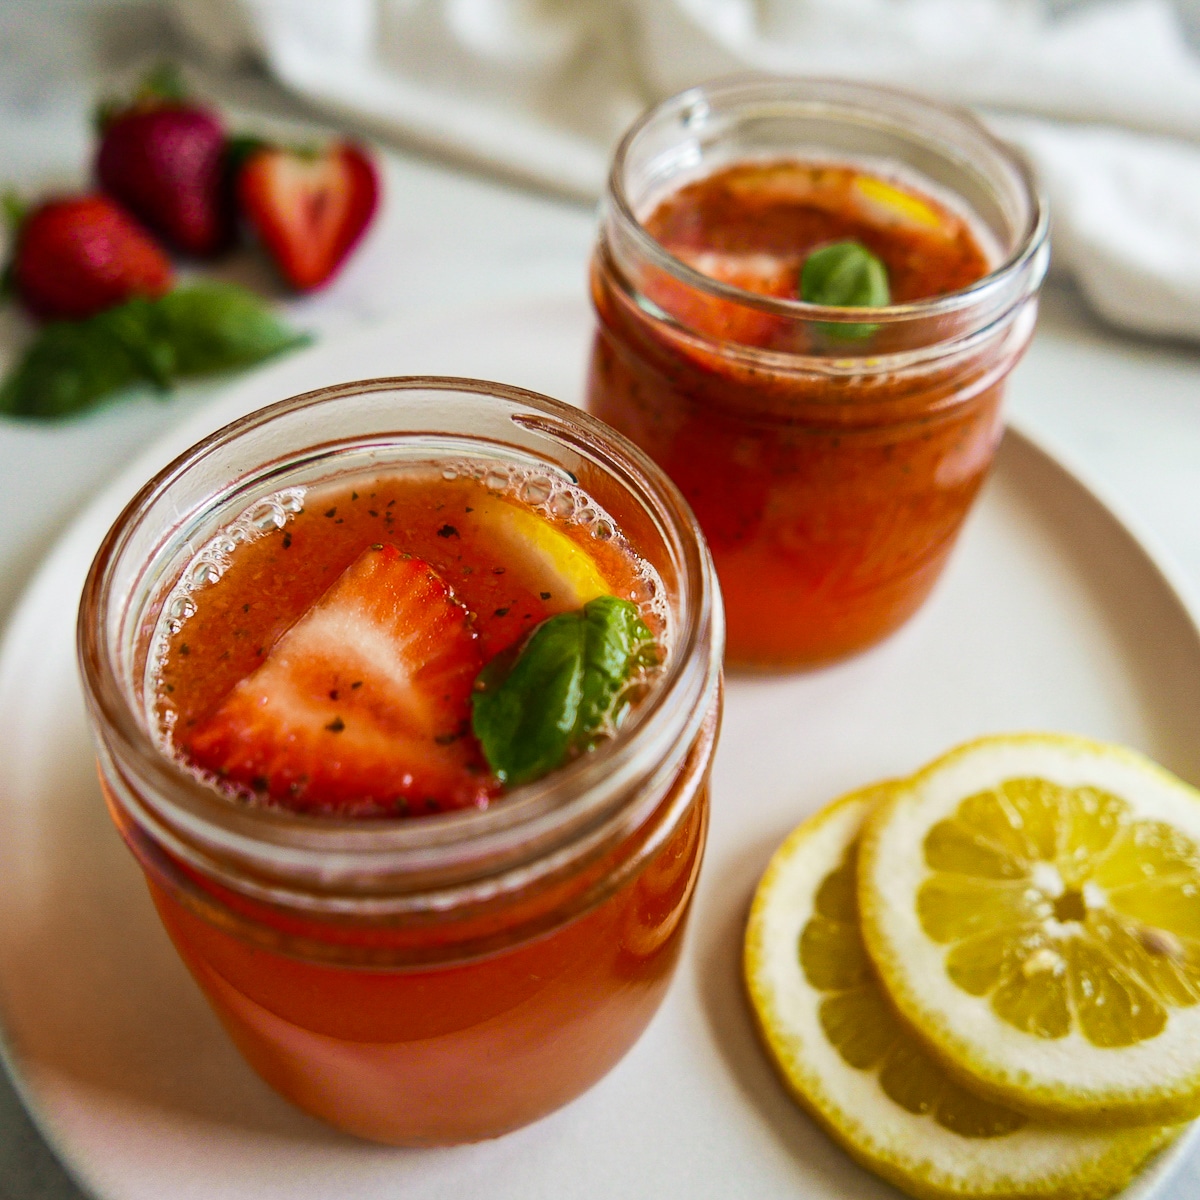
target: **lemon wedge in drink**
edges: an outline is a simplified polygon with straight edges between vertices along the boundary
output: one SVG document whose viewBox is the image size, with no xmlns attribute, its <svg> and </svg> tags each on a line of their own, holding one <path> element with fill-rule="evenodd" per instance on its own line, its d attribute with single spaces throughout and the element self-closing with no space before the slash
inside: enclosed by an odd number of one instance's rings
<svg viewBox="0 0 1200 1200">
<path fill-rule="evenodd" d="M 775 854 L 757 889 L 747 929 L 744 956 L 745 981 L 764 1043 L 792 1094 L 855 1159 L 900 1188 L 923 1200 L 972 1197 L 1011 1200 L 1015 1197 L 1097 1200 L 1121 1188 L 1149 1154 L 1175 1136 L 1175 1129 L 1156 1127 L 1113 1130 L 1055 1129 L 968 1091 L 947 1074 L 890 1007 L 871 966 L 860 934 L 857 883 L 859 835 L 870 811 L 890 798 L 898 785 L 885 784 L 846 796 L 795 830 Z"/>
<path fill-rule="evenodd" d="M 509 564 L 508 570 L 517 572 L 553 594 L 559 606 L 566 609 L 577 608 L 611 590 L 597 564 L 584 548 L 550 519 L 500 496 L 488 496 L 485 500 L 475 503 L 470 517 L 486 540 L 496 548 L 496 558 Z"/>
<path fill-rule="evenodd" d="M 901 189 L 869 175 L 858 175 L 853 185 L 860 198 L 866 201 L 886 219 L 935 230 L 947 222 L 932 206 L 910 192 Z"/>
<path fill-rule="evenodd" d="M 988 1097 L 1049 1120 L 1111 1125 L 1175 1122 L 1197 1115 L 1200 1103 L 1200 794 L 1132 751 L 1068 736 L 1028 735 L 985 738 L 955 750 L 897 787 L 882 801 L 864 829 L 859 868 L 859 894 L 865 943 L 890 998 L 951 1072 Z"/>
</svg>

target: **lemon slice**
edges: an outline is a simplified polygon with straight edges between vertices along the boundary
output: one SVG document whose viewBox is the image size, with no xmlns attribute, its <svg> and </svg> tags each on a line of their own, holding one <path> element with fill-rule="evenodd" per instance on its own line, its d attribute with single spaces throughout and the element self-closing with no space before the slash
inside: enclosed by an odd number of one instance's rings
<svg viewBox="0 0 1200 1200">
<path fill-rule="evenodd" d="M 1113 1130 L 1054 1129 L 970 1093 L 951 1079 L 925 1051 L 888 1004 L 868 960 L 859 929 L 856 878 L 858 839 L 866 815 L 895 788 L 886 784 L 847 796 L 795 830 L 777 851 L 758 887 L 745 936 L 745 980 L 763 1039 L 789 1089 L 819 1123 L 861 1163 L 916 1198 L 1070 1197 L 1074 1200 L 1094 1200 L 1120 1189 L 1149 1154 L 1175 1136 L 1174 1128 L 1136 1128 Z"/>
<path fill-rule="evenodd" d="M 611 590 L 595 561 L 579 544 L 547 518 L 498 496 L 489 496 L 474 504 L 470 519 L 496 551 L 496 557 L 505 563 L 535 590 L 550 590 L 560 608 L 575 609 Z"/>
<path fill-rule="evenodd" d="M 881 212 L 885 218 L 929 229 L 937 229 L 946 223 L 940 213 L 929 204 L 912 194 L 871 176 L 860 175 L 855 179 L 854 186 L 860 196 Z"/>
<path fill-rule="evenodd" d="M 891 999 L 947 1064 L 984 1093 L 1029 1112 L 1063 1120 L 1110 1124 L 1142 1124 L 1182 1120 L 1200 1109 L 1200 794 L 1134 752 L 1066 736 L 1030 735 L 981 739 L 950 753 L 895 790 L 872 817 L 863 838 L 860 878 L 863 929 L 867 945 Z"/>
</svg>

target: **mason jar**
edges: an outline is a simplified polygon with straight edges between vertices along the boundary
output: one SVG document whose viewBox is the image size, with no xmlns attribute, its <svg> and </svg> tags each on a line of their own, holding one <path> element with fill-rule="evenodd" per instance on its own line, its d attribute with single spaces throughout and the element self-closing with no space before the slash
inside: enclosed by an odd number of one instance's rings
<svg viewBox="0 0 1200 1200">
<path fill-rule="evenodd" d="M 627 1052 L 660 1004 L 674 969 L 706 838 L 709 772 L 721 709 L 722 610 L 710 556 L 677 489 L 643 453 L 586 413 L 530 392 L 472 380 L 407 377 L 346 384 L 295 397 L 242 418 L 189 450 L 143 487 L 107 535 L 86 582 L 79 616 L 79 653 L 103 792 L 115 824 L 144 872 L 152 900 L 177 950 L 243 1056 L 270 1085 L 301 1108 L 352 1134 L 392 1144 L 449 1144 L 490 1137 L 535 1120 L 589 1088 Z M 665 659 L 655 684 L 612 738 L 538 781 L 517 787 L 488 807 L 419 817 L 355 819 L 305 815 L 232 798 L 209 786 L 163 748 L 148 680 L 151 635 L 173 586 L 198 551 L 265 496 L 411 463 L 447 460 L 528 468 L 578 484 L 606 512 L 660 581 Z"/>
<path fill-rule="evenodd" d="M 787 669 L 837 659 L 871 645 L 898 627 L 919 607 L 938 578 L 1002 435 L 1001 402 L 1007 377 L 1029 342 L 1048 256 L 1046 211 L 1024 164 L 969 114 L 888 89 L 834 81 L 759 79 L 705 84 L 664 101 L 632 126 L 615 153 L 590 275 L 597 324 L 588 382 L 588 408 L 645 450 L 678 483 L 707 537 L 725 596 L 729 663 Z M 875 308 L 828 307 L 749 291 L 702 273 L 660 244 L 645 225 L 663 199 L 730 166 L 747 163 L 848 166 L 927 194 L 967 220 L 992 263 L 983 278 L 954 292 Z M 721 322 L 698 320 L 720 305 Z"/>
</svg>

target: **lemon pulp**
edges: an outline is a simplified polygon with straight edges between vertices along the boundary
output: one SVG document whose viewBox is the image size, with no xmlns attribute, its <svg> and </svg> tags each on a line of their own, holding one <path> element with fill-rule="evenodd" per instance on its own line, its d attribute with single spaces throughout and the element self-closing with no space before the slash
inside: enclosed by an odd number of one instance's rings
<svg viewBox="0 0 1200 1200">
<path fill-rule="evenodd" d="M 1176 1130 L 1157 1127 L 1098 1130 L 1053 1128 L 971 1092 L 949 1075 L 890 1006 L 868 958 L 862 937 L 856 872 L 863 868 L 856 849 L 864 821 L 874 806 L 888 798 L 898 785 L 886 784 L 844 797 L 792 832 L 773 857 L 757 889 L 747 926 L 743 964 L 747 989 L 764 1044 L 790 1092 L 855 1159 L 895 1185 L 924 1200 L 1015 1200 L 1016 1196 L 1088 1200 L 1111 1195 L 1128 1180 L 1147 1155 L 1173 1137 Z"/>
<path fill-rule="evenodd" d="M 479 526 L 501 555 L 513 564 L 512 569 L 519 569 L 544 583 L 548 580 L 554 581 L 553 590 L 567 608 L 576 608 L 608 592 L 610 587 L 595 561 L 577 542 L 547 519 L 499 496 L 491 496 L 476 504 L 470 519 Z"/>
<path fill-rule="evenodd" d="M 1159 820 L 1136 820 L 1121 798 L 1094 786 L 1065 787 L 1043 778 L 1013 778 L 964 799 L 953 816 L 934 825 L 924 840 L 924 858 L 933 873 L 921 886 L 916 900 L 922 928 L 935 941 L 952 945 L 945 963 L 951 979 L 968 994 L 989 996 L 992 1009 L 1011 1026 L 1043 1038 L 1063 1038 L 1075 1027 L 1095 1047 L 1122 1047 L 1157 1036 L 1166 1025 L 1168 1006 L 1193 1006 L 1200 998 L 1200 859 L 1190 839 Z"/>
<path fill-rule="evenodd" d="M 942 216 L 930 205 L 911 193 L 900 189 L 872 176 L 861 175 L 856 178 L 854 186 L 862 196 L 884 211 L 888 216 L 901 218 L 912 224 L 931 229 L 937 228 L 944 223 Z"/>
<path fill-rule="evenodd" d="M 1031 734 L 984 738 L 953 751 L 902 783 L 871 817 L 863 836 L 859 874 L 864 941 L 887 994 L 927 1047 L 971 1090 L 1041 1118 L 1110 1126 L 1180 1121 L 1200 1112 L 1200 793 L 1130 750 L 1065 735 Z"/>
<path fill-rule="evenodd" d="M 819 1020 L 826 1036 L 848 1066 L 877 1072 L 882 1091 L 895 1103 L 915 1115 L 929 1114 L 943 1127 L 965 1137 L 994 1137 L 1019 1129 L 1028 1120 L 1016 1112 L 977 1097 L 952 1081 L 899 1022 L 884 998 L 869 963 L 860 932 L 856 885 L 858 841 L 854 842 L 842 863 L 822 881 L 814 900 L 815 912 L 802 931 L 799 944 L 800 964 L 810 985 L 826 994 L 819 1007 Z"/>
</svg>

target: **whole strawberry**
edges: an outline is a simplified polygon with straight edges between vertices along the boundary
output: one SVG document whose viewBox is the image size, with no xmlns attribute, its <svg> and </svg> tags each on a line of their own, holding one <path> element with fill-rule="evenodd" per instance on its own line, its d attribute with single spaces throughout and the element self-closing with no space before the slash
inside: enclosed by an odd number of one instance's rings
<svg viewBox="0 0 1200 1200">
<path fill-rule="evenodd" d="M 232 238 L 233 224 L 226 174 L 226 138 L 223 126 L 215 113 L 187 99 L 172 72 L 160 70 L 149 77 L 131 104 L 123 108 L 108 107 L 100 114 L 102 137 L 96 160 L 96 175 L 102 188 L 122 203 L 172 247 L 194 257 L 210 257 L 226 247 Z"/>
<path fill-rule="evenodd" d="M 138 295 L 157 297 L 167 292 L 172 284 L 172 267 L 162 250 L 132 218 L 107 196 L 93 194 L 47 200 L 24 218 L 17 232 L 10 274 L 19 297 L 30 311 L 43 319 L 82 319 Z"/>
</svg>

